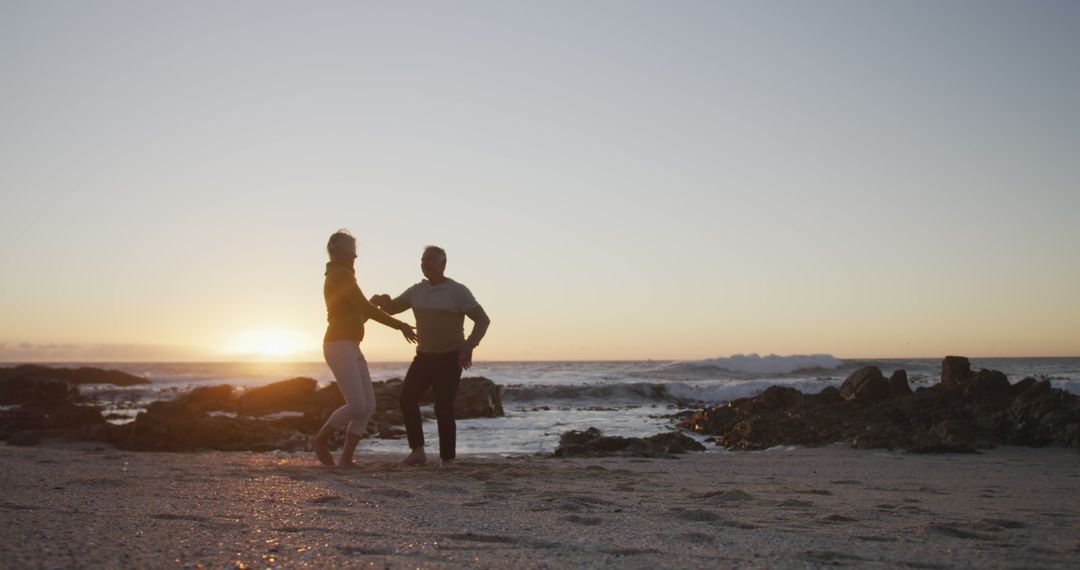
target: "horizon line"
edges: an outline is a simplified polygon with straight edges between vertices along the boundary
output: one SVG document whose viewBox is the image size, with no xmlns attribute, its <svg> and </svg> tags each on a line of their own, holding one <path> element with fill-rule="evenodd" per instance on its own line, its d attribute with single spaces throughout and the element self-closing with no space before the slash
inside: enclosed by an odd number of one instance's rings
<svg viewBox="0 0 1080 570">
<path fill-rule="evenodd" d="M 325 364 L 324 360 L 28 360 L 24 361 L 0 360 L 0 365 L 119 364 Z M 1026 355 L 990 356 L 982 355 L 970 356 L 959 354 L 948 354 L 941 356 L 888 356 L 866 357 L 842 357 L 829 354 L 816 353 L 810 354 L 778 355 L 774 354 L 758 355 L 763 358 L 769 356 L 779 356 L 783 357 L 825 355 L 839 360 L 862 361 L 887 360 L 920 360 L 943 359 L 949 356 L 959 356 L 971 359 L 1055 359 L 1080 358 L 1080 355 Z M 573 359 L 487 359 L 480 361 L 474 361 L 473 367 L 487 363 L 532 363 L 555 362 L 576 363 L 597 362 L 690 362 L 728 358 L 736 356 L 749 356 L 747 353 L 737 355 L 691 359 L 665 358 L 643 358 L 637 359 L 621 358 Z M 403 364 L 412 361 L 411 360 L 371 360 L 372 363 L 389 364 Z"/>
</svg>

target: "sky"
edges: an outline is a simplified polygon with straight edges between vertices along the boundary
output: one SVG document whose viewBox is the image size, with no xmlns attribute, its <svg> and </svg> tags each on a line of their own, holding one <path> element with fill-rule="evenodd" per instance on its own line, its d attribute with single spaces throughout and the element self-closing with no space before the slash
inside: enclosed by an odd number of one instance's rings
<svg viewBox="0 0 1080 570">
<path fill-rule="evenodd" d="M 691 359 L 740 354 L 831 354 L 839 357 L 1080 356 L 1080 33 L 1080 4 L 1070 1 L 753 2 L 567 1 L 522 2 L 0 1 L 0 361 L 319 360 L 326 315 L 321 292 L 327 236 L 344 227 L 358 238 L 357 278 L 365 294 L 399 293 L 422 278 L 418 262 L 425 244 L 448 250 L 447 275 L 469 287 L 493 320 L 476 360 Z M 396 332 L 370 321 L 362 348 L 371 361 L 406 361 L 414 350 Z"/>
</svg>

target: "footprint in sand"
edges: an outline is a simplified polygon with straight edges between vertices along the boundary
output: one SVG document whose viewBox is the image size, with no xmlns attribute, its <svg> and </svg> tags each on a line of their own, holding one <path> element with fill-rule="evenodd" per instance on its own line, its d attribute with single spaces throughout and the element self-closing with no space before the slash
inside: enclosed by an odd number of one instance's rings
<svg viewBox="0 0 1080 570">
<path fill-rule="evenodd" d="M 391 488 L 386 488 L 384 489 L 375 489 L 371 491 L 371 493 L 385 497 L 392 498 L 412 498 L 414 494 L 406 490 Z"/>
<path fill-rule="evenodd" d="M 602 524 L 602 519 L 595 517 L 586 517 L 573 514 L 562 519 L 568 522 L 589 526 L 594 526 Z"/>
<path fill-rule="evenodd" d="M 4 501 L 0 501 L 0 509 L 11 510 L 37 510 L 42 507 L 27 505 L 21 505 L 8 502 Z"/>
<path fill-rule="evenodd" d="M 287 526 L 277 527 L 269 529 L 272 531 L 286 533 L 313 532 L 331 532 L 331 529 L 323 527 L 309 527 Z"/>
<path fill-rule="evenodd" d="M 112 487 L 114 488 L 125 487 L 129 485 L 128 481 L 122 479 L 108 478 L 87 478 L 85 479 L 77 479 L 69 482 L 72 484 L 82 485 L 92 487 Z"/>
<path fill-rule="evenodd" d="M 830 492 L 832 491 L 821 489 L 801 488 L 792 489 L 792 492 L 800 494 L 809 494 L 825 496 L 830 496 L 834 493 Z"/>
<path fill-rule="evenodd" d="M 864 483 L 858 480 L 835 480 L 828 483 L 834 485 L 863 485 Z"/>
<path fill-rule="evenodd" d="M 921 529 L 921 533 L 925 535 L 933 535 L 959 539 L 974 540 L 991 540 L 988 536 L 962 529 L 952 525 L 933 523 L 925 526 Z"/>
<path fill-rule="evenodd" d="M 831 514 L 820 519 L 822 522 L 831 523 L 841 523 L 854 522 L 858 520 L 858 519 L 844 515 L 838 514 Z"/>
<path fill-rule="evenodd" d="M 792 508 L 810 508 L 815 506 L 815 503 L 809 501 L 794 499 L 786 499 L 777 504 L 781 507 Z"/>
<path fill-rule="evenodd" d="M 611 501 L 587 495 L 572 495 L 566 496 L 552 495 L 548 495 L 542 498 L 548 504 L 534 510 L 557 510 L 567 512 L 573 512 L 592 511 L 603 506 L 611 506 L 616 504 Z"/>
<path fill-rule="evenodd" d="M 900 564 L 906 567 L 913 568 L 921 570 L 945 570 L 951 567 L 939 564 L 922 562 L 901 562 Z"/>
<path fill-rule="evenodd" d="M 454 494 L 456 495 L 469 493 L 466 488 L 456 485 L 440 483 L 430 483 L 422 487 L 426 491 L 441 493 Z"/>
<path fill-rule="evenodd" d="M 872 536 L 864 535 L 860 535 L 853 537 L 857 539 L 868 542 L 897 542 L 899 539 L 892 537 Z"/>
<path fill-rule="evenodd" d="M 179 520 L 197 522 L 206 522 L 210 520 L 209 518 L 195 515 L 184 515 L 168 513 L 164 513 L 160 514 L 152 515 L 151 518 L 162 520 Z"/>
<path fill-rule="evenodd" d="M 1023 522 L 1014 520 L 1004 519 L 989 519 L 983 519 L 980 523 L 1000 528 L 1011 529 L 1025 528 L 1027 526 Z"/>
<path fill-rule="evenodd" d="M 702 498 L 710 499 L 715 502 L 732 503 L 750 502 L 758 500 L 754 496 L 739 489 L 730 489 L 726 490 L 722 490 L 707 492 L 701 495 Z"/>
<path fill-rule="evenodd" d="M 645 549 L 623 548 L 617 548 L 613 549 L 601 549 L 600 552 L 611 555 L 618 556 L 629 556 L 651 554 L 657 554 L 661 551 L 654 549 Z"/>
<path fill-rule="evenodd" d="M 715 541 L 715 537 L 711 535 L 703 533 L 691 532 L 675 536 L 691 542 L 696 543 L 711 543 Z"/>
<path fill-rule="evenodd" d="M 711 522 L 723 520 L 723 517 L 714 512 L 700 509 L 688 509 L 676 508 L 670 510 L 669 514 L 674 517 L 683 520 L 697 522 Z"/>
<path fill-rule="evenodd" d="M 399 554 L 394 548 L 387 548 L 363 546 L 340 546 L 336 549 L 342 553 L 348 555 L 370 555 L 374 556 Z"/>
<path fill-rule="evenodd" d="M 806 559 L 814 562 L 836 564 L 840 564 L 847 562 L 866 561 L 867 559 L 853 554 L 831 551 L 807 551 L 805 554 Z"/>
<path fill-rule="evenodd" d="M 488 535 L 468 533 L 461 533 L 459 534 L 448 534 L 443 537 L 452 540 L 486 543 L 509 544 L 515 544 L 519 542 L 517 538 L 495 535 Z"/>
<path fill-rule="evenodd" d="M 309 498 L 306 502 L 313 505 L 347 505 L 348 501 L 343 497 L 335 495 L 325 495 L 310 499 Z"/>
<path fill-rule="evenodd" d="M 669 510 L 669 515 L 682 520 L 694 522 L 710 522 L 715 523 L 719 526 L 742 529 L 750 529 L 757 528 L 756 526 L 738 521 L 727 519 L 715 512 L 701 509 L 690 509 L 677 508 Z"/>
</svg>

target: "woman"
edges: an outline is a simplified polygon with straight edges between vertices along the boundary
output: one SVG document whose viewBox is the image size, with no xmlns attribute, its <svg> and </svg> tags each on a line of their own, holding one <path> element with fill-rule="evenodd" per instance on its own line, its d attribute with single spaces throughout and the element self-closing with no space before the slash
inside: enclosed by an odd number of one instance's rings
<svg viewBox="0 0 1080 570">
<path fill-rule="evenodd" d="M 401 331 L 407 342 L 415 343 L 417 338 L 412 326 L 393 318 L 370 303 L 362 293 L 357 283 L 353 266 L 356 256 L 356 241 L 346 230 L 340 230 L 329 237 L 327 248 L 330 260 L 326 265 L 324 293 L 328 317 L 328 326 L 324 338 L 323 350 L 325 359 L 334 376 L 346 403 L 334 411 L 312 441 L 312 446 L 320 462 L 333 467 L 334 461 L 327 443 L 334 431 L 347 425 L 345 444 L 337 466 L 344 467 L 352 465 L 355 448 L 366 431 L 367 425 L 375 409 L 375 396 L 367 364 L 359 346 L 364 334 L 364 322 L 369 318 Z"/>
</svg>

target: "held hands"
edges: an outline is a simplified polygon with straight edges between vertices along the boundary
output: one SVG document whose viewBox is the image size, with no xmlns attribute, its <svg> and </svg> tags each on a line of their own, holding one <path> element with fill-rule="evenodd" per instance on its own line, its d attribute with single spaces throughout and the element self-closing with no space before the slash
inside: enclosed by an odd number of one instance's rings
<svg viewBox="0 0 1080 570">
<path fill-rule="evenodd" d="M 390 305 L 392 300 L 388 294 L 375 294 L 370 300 L 372 304 L 381 309 L 386 309 Z"/>
<path fill-rule="evenodd" d="M 470 347 L 463 347 L 459 354 L 459 366 L 463 369 L 467 369 L 471 367 L 472 363 L 472 357 L 473 349 Z"/>
<path fill-rule="evenodd" d="M 418 339 L 413 326 L 403 322 L 399 328 L 407 342 L 415 344 L 418 340 Z"/>
</svg>

